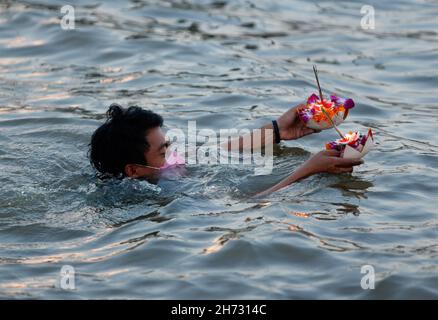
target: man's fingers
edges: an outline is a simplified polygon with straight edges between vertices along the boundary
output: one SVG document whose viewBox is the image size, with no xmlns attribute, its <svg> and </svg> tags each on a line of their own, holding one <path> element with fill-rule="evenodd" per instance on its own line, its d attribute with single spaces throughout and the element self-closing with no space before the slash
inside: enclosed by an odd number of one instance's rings
<svg viewBox="0 0 438 320">
<path fill-rule="evenodd" d="M 317 133 L 321 132 L 321 130 L 313 129 L 305 127 L 307 128 L 303 129 L 309 132 L 309 134 L 312 133 Z"/>
<path fill-rule="evenodd" d="M 324 150 L 323 153 L 328 156 L 334 157 L 338 157 L 340 155 L 340 151 L 334 150 Z"/>
<path fill-rule="evenodd" d="M 313 129 L 309 128 L 304 128 L 303 130 L 303 134 L 304 136 L 307 135 L 317 132 Z"/>
<path fill-rule="evenodd" d="M 337 173 L 349 173 L 353 172 L 353 167 L 339 167 L 336 169 Z"/>
<path fill-rule="evenodd" d="M 335 160 L 334 158 L 335 164 L 336 166 L 341 167 L 348 167 L 360 165 L 364 163 L 362 159 L 356 159 L 340 158 L 336 158 Z"/>
</svg>

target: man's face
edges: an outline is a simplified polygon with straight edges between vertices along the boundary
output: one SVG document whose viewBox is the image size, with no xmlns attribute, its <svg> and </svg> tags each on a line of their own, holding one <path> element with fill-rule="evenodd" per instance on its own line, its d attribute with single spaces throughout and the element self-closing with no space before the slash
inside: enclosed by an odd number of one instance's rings
<svg viewBox="0 0 438 320">
<path fill-rule="evenodd" d="M 146 161 L 147 165 L 146 166 L 137 164 L 127 164 L 125 167 L 125 173 L 128 177 L 137 178 L 150 176 L 154 176 L 158 173 L 158 169 L 163 166 L 166 162 L 166 152 L 168 148 L 169 144 L 165 141 L 165 136 L 160 127 L 155 128 L 151 129 L 146 132 L 146 138 L 149 145 L 148 150 L 144 152 L 144 157 Z"/>
<path fill-rule="evenodd" d="M 145 159 L 148 166 L 159 168 L 165 164 L 166 158 L 165 160 L 166 152 L 168 147 L 168 143 L 166 142 L 164 134 L 160 127 L 159 127 L 148 130 L 146 134 L 146 138 L 149 144 L 149 149 L 145 153 Z"/>
</svg>

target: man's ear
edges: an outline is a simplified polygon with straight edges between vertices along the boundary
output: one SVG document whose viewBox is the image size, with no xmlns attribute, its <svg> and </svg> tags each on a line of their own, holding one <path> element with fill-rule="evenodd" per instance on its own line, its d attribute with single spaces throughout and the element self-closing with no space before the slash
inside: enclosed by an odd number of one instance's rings
<svg viewBox="0 0 438 320">
<path fill-rule="evenodd" d="M 138 171 L 137 173 L 138 166 L 134 164 L 126 164 L 124 170 L 125 171 L 125 175 L 129 177 L 134 178 L 138 177 Z"/>
</svg>

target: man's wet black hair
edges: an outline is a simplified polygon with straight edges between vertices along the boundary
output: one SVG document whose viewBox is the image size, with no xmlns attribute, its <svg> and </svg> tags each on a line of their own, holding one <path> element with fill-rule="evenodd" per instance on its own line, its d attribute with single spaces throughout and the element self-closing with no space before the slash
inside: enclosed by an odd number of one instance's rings
<svg viewBox="0 0 438 320">
<path fill-rule="evenodd" d="M 146 138 L 146 134 L 147 130 L 163 126 L 163 120 L 161 116 L 153 112 L 136 106 L 132 106 L 126 109 L 117 104 L 112 104 L 109 108 L 106 113 L 107 118 L 105 123 L 103 124 L 93 133 L 90 144 L 89 155 L 90 161 L 93 167 L 103 174 L 110 174 L 116 176 L 125 176 L 124 167 L 128 164 L 140 164 L 147 165 L 143 154 L 150 146 Z"/>
</svg>

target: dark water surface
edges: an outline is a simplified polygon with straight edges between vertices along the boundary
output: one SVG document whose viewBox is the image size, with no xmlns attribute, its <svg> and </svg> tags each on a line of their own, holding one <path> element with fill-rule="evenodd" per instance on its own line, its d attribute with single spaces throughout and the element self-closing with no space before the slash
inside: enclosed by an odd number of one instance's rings
<svg viewBox="0 0 438 320">
<path fill-rule="evenodd" d="M 438 219 L 437 214 L 438 168 L 437 115 L 438 79 L 437 1 L 371 1 L 376 13 L 376 30 L 361 30 L 360 23 L 362 2 L 324 1 L 140 1 L 75 1 L 76 30 L 63 30 L 60 26 L 60 8 L 65 1 L 0 1 L 0 298 L 409 298 L 438 298 Z M 316 175 L 263 200 L 253 201 L 248 195 L 256 189 L 272 185 L 335 137 L 333 130 L 286 143 L 276 150 L 273 176 L 254 177 L 252 168 L 224 166 L 188 166 L 188 177 L 154 186 L 144 181 L 99 182 L 85 157 L 91 132 L 101 123 L 109 103 L 136 104 L 163 114 L 168 127 L 186 128 L 187 120 L 196 120 L 199 128 L 253 128 L 277 116 L 315 91 L 311 64 L 318 64 L 323 88 L 352 98 L 358 103 L 342 130 L 373 128 L 379 145 L 366 157 L 366 163 L 351 175 Z M 76 269 L 76 290 L 67 292 L 59 288 L 59 271 L 64 264 Z M 376 290 L 361 289 L 361 265 L 372 264 L 376 272 Z"/>
</svg>

